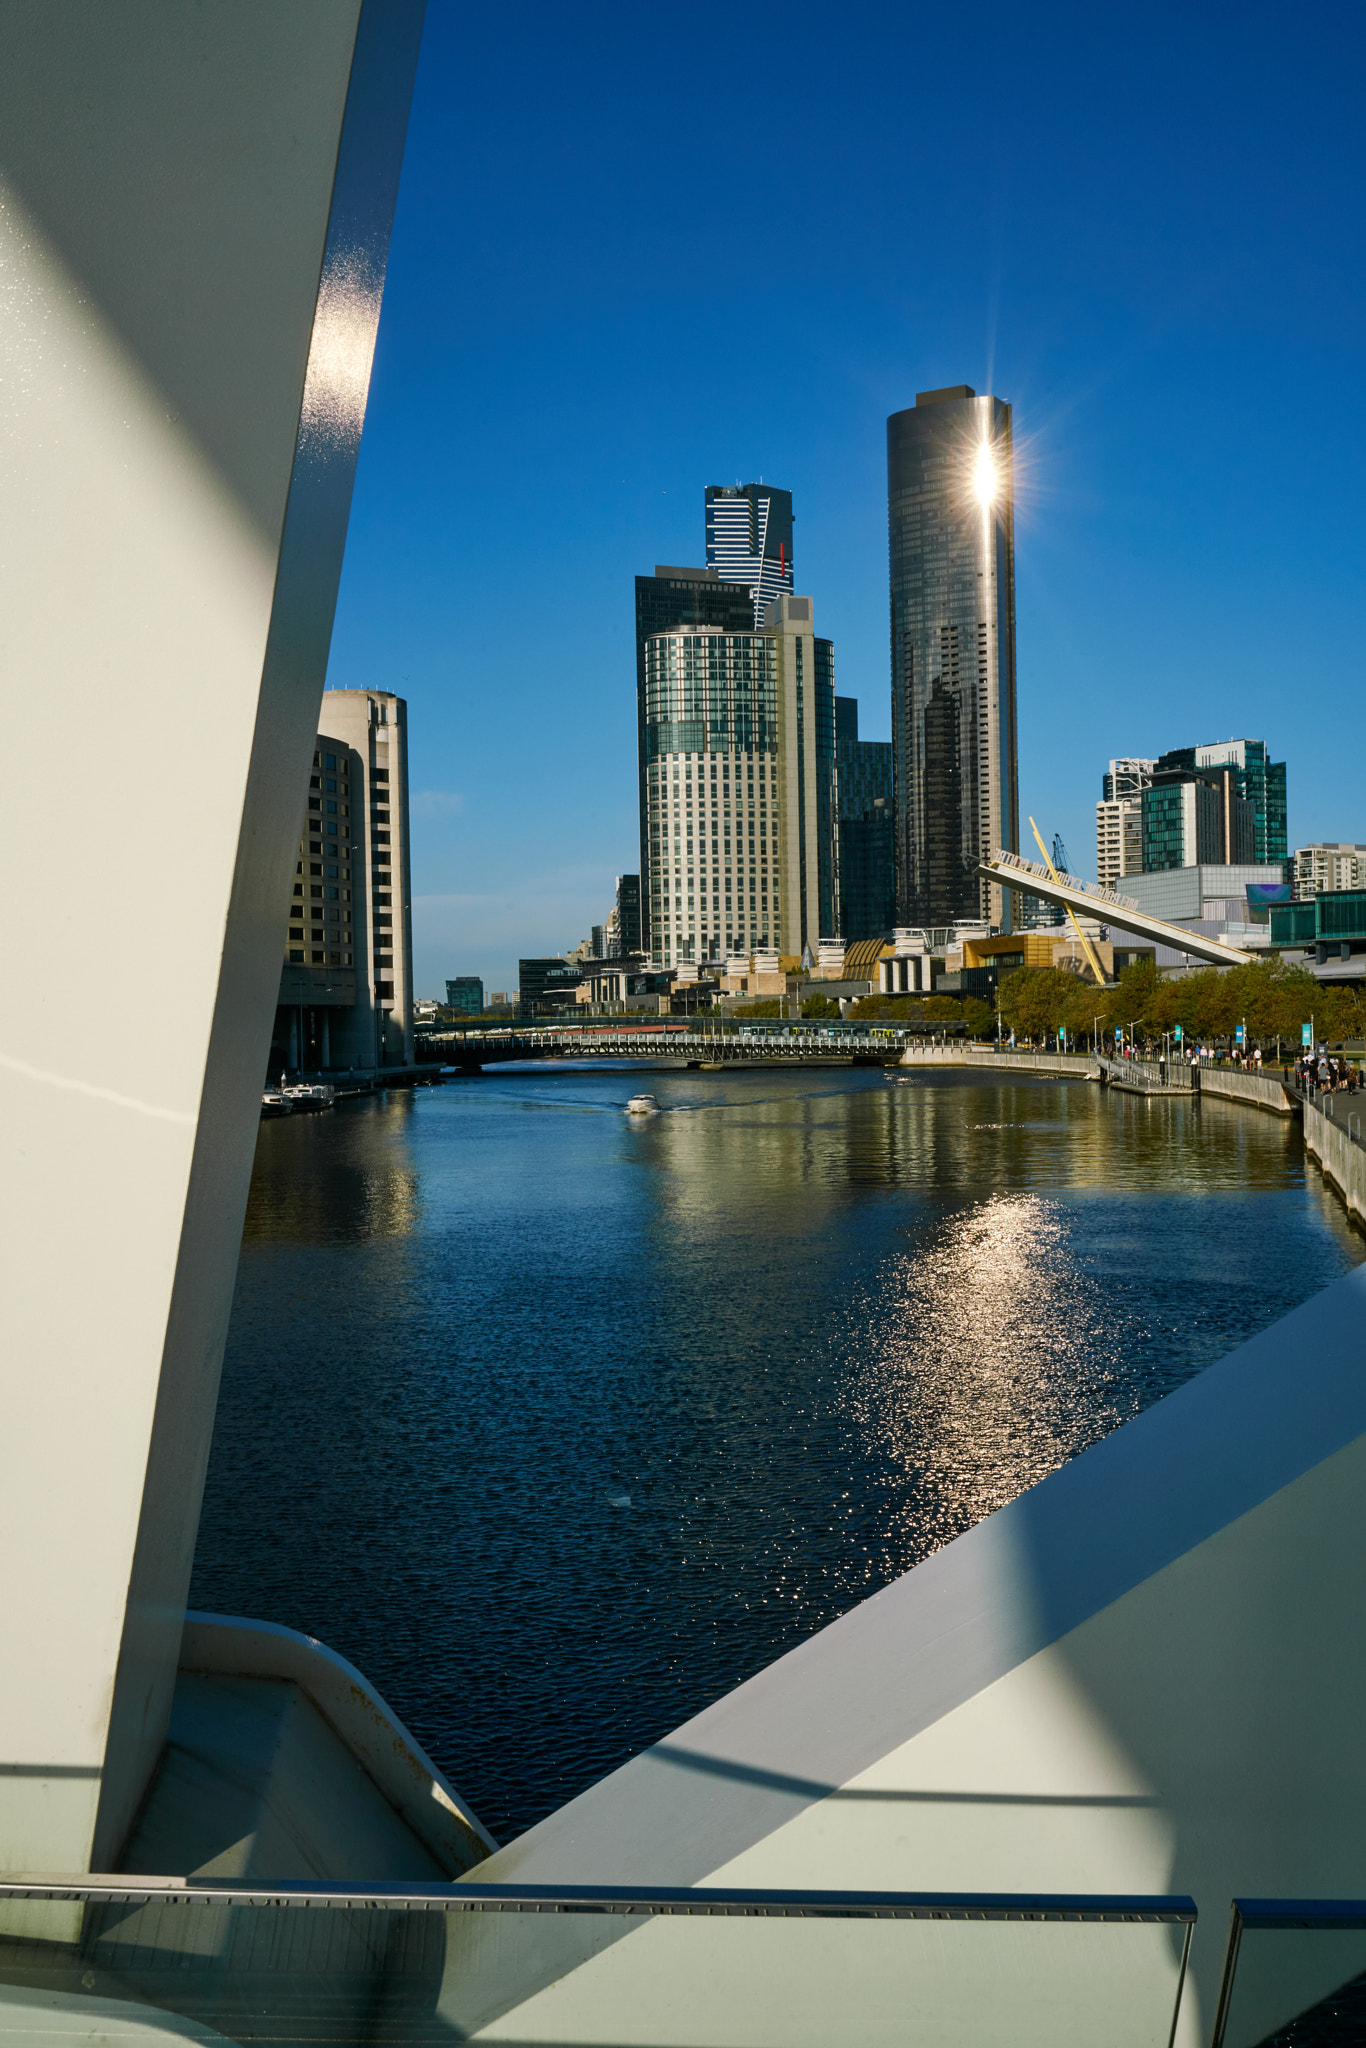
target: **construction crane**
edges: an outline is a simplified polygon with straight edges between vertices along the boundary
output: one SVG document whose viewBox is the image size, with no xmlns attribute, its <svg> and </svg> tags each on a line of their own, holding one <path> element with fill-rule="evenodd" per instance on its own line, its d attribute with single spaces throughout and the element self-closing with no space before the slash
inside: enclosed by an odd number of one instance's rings
<svg viewBox="0 0 1366 2048">
<path fill-rule="evenodd" d="M 1030 827 L 1054 882 L 1059 880 L 1059 867 L 1065 874 L 1069 871 L 1060 835 L 1055 835 L 1052 859 L 1034 819 L 1030 817 Z M 1068 905 L 1067 913 L 1091 970 L 1094 974 L 1097 986 L 1103 988 L 1107 986 L 1105 974 L 1092 945 L 1082 930 L 1074 910 Z"/>
</svg>

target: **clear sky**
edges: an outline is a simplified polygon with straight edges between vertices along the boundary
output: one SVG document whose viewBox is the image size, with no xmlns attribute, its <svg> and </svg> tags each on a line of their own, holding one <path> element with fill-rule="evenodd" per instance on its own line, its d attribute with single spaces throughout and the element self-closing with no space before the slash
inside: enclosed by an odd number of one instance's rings
<svg viewBox="0 0 1366 2048">
<path fill-rule="evenodd" d="M 1366 839 L 1362 673 L 1364 467 L 1356 439 L 1363 327 L 1363 66 L 1366 14 L 1359 6 L 792 5 L 764 8 L 536 4 L 483 9 L 430 0 L 329 672 L 331 687 L 389 687 L 409 700 L 417 993 L 461 972 L 515 988 L 517 957 L 572 947 L 609 908 L 617 872 L 637 870 L 632 576 L 703 559 L 703 486 L 761 477 L 794 491 L 796 585 L 835 644 L 837 690 L 858 697 L 864 736 L 890 735 L 884 418 L 926 389 L 963 381 L 1015 407 L 1021 806 L 1094 874 L 1094 802 L 1108 757 L 1250 734 L 1288 760 L 1290 839 Z"/>
</svg>

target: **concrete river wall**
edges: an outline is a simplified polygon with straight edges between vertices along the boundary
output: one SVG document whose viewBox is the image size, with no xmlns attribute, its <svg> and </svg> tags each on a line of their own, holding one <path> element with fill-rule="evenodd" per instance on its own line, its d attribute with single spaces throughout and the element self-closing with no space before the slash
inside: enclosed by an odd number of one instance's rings
<svg viewBox="0 0 1366 2048">
<path fill-rule="evenodd" d="M 1295 1114 L 1296 1099 L 1277 1076 L 1244 1072 L 1234 1067 L 1216 1065 L 1202 1065 L 1200 1072 L 1201 1093 L 1243 1101 L 1274 1114 L 1289 1117 Z"/>
<path fill-rule="evenodd" d="M 899 1063 L 904 1066 L 971 1067 L 1076 1075 L 1087 1078 L 1097 1078 L 1096 1062 L 1088 1055 L 1058 1054 L 1021 1050 L 1012 1051 L 951 1045 L 923 1047 L 907 1047 Z"/>
<path fill-rule="evenodd" d="M 1306 1101 L 1303 1106 L 1304 1147 L 1319 1164 L 1325 1176 L 1342 1196 L 1351 1215 L 1366 1227 L 1366 1149 L 1360 1141 L 1366 1109 L 1348 1110 L 1351 1097 L 1329 1096 L 1314 1104 Z"/>
</svg>

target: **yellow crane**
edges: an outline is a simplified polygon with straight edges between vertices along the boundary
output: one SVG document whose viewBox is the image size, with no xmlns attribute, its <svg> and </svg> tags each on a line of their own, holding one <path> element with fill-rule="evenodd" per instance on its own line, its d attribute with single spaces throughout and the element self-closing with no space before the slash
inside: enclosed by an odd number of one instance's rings
<svg viewBox="0 0 1366 2048">
<path fill-rule="evenodd" d="M 1074 911 L 1069 904 L 1067 913 L 1098 986 L 1103 988 L 1107 985 L 1105 974 L 1090 942 L 1084 933 Z M 1029 823 L 1050 875 L 1055 882 L 1059 881 L 1059 876 L 1035 821 L 1031 815 Z"/>
</svg>

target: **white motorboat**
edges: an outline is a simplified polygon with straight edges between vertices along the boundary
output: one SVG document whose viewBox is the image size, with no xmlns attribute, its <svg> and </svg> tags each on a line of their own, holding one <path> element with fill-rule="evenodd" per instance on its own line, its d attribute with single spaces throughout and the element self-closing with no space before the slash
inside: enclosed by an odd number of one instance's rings
<svg viewBox="0 0 1366 2048">
<path fill-rule="evenodd" d="M 283 1090 L 292 1109 L 313 1112 L 329 1109 L 334 1105 L 335 1091 L 331 1086 L 319 1083 L 300 1083 Z"/>
<path fill-rule="evenodd" d="M 281 1116 L 289 1114 L 293 1105 L 285 1094 L 279 1090 L 268 1089 L 262 1092 L 261 1115 L 263 1119 Z"/>
<path fill-rule="evenodd" d="M 629 1099 L 624 1112 L 629 1116 L 648 1116 L 659 1112 L 659 1105 L 656 1098 L 650 1094 L 636 1094 Z"/>
</svg>

